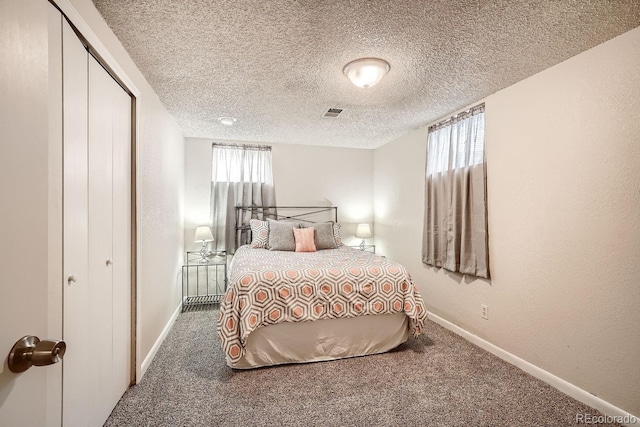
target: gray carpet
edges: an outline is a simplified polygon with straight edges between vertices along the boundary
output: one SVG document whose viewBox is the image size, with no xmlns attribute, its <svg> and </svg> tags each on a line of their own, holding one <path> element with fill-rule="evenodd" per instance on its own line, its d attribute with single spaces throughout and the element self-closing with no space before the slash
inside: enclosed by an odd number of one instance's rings
<svg viewBox="0 0 640 427">
<path fill-rule="evenodd" d="M 426 335 L 406 343 L 389 353 L 328 362 L 289 365 L 236 372 L 227 366 L 215 333 L 216 310 L 202 310 L 181 314 L 160 349 L 140 384 L 129 389 L 113 411 L 105 426 L 427 426 L 576 426 L 576 414 L 600 415 L 597 411 L 571 398 L 432 322 L 427 323 Z"/>
</svg>

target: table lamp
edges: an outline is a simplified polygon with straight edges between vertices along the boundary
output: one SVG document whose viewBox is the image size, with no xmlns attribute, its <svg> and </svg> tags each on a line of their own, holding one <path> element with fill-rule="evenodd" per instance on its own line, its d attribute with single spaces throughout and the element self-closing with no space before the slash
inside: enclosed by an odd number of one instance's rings
<svg viewBox="0 0 640 427">
<path fill-rule="evenodd" d="M 202 242 L 202 247 L 200 250 L 201 260 L 200 258 L 199 263 L 208 263 L 208 258 L 209 252 L 207 248 L 207 243 L 214 240 L 210 226 L 200 226 L 196 228 L 194 242 Z"/>
<path fill-rule="evenodd" d="M 359 224 L 357 227 L 356 234 L 355 232 L 355 237 L 363 239 L 360 243 L 360 247 L 363 251 L 365 246 L 365 241 L 364 239 L 369 238 L 372 236 L 369 224 Z"/>
</svg>

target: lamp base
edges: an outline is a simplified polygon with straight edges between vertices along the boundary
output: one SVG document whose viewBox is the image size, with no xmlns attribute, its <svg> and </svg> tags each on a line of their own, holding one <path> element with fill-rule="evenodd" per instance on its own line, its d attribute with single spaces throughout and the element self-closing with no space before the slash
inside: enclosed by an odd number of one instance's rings
<svg viewBox="0 0 640 427">
<path fill-rule="evenodd" d="M 209 261 L 208 257 L 210 253 L 207 249 L 204 243 L 203 242 L 203 246 L 199 252 L 201 258 L 198 262 L 202 264 L 206 264 L 210 262 Z"/>
</svg>

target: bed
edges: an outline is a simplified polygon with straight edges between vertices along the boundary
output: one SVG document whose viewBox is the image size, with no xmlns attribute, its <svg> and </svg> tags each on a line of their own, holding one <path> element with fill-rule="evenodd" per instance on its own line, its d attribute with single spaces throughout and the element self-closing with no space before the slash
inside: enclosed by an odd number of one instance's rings
<svg viewBox="0 0 640 427">
<path fill-rule="evenodd" d="M 229 366 L 237 370 L 290 363 L 299 363 L 330 360 L 385 352 L 406 341 L 410 335 L 417 336 L 422 332 L 427 314 L 421 297 L 404 266 L 381 256 L 340 244 L 335 222 L 331 222 L 335 240 L 333 248 L 321 249 L 314 252 L 297 252 L 289 250 L 276 250 L 268 245 L 256 246 L 257 233 L 264 237 L 264 230 L 254 226 L 252 238 L 238 241 L 243 244 L 236 250 L 229 269 L 229 286 L 220 304 L 217 326 L 217 331 Z M 293 228 L 315 228 L 316 244 L 323 225 L 288 215 L 285 219 Z M 269 221 L 270 232 L 282 226 L 282 218 L 278 216 L 279 221 Z M 239 222 L 237 228 L 240 232 L 250 230 Z"/>
</svg>

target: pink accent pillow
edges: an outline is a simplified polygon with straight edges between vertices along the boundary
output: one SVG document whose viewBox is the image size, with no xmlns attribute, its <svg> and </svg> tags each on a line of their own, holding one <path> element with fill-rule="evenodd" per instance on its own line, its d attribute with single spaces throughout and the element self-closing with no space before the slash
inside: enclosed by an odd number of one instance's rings
<svg viewBox="0 0 640 427">
<path fill-rule="evenodd" d="M 316 247 L 314 241 L 314 227 L 308 228 L 293 228 L 295 243 L 295 252 L 316 252 Z"/>
</svg>

